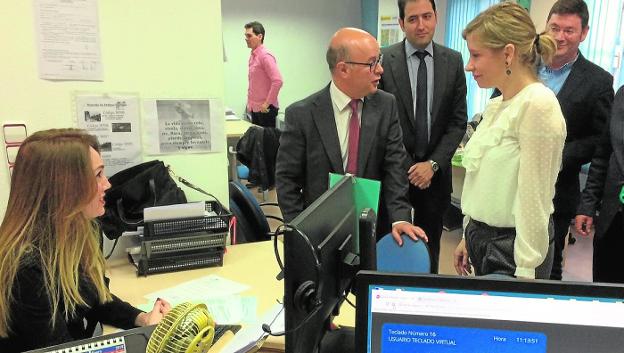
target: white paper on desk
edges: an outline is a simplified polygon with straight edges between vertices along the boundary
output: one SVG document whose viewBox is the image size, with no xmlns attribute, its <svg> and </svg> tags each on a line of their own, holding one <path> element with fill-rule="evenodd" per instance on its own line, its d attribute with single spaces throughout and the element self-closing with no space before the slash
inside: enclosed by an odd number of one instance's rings
<svg viewBox="0 0 624 353">
<path fill-rule="evenodd" d="M 239 332 L 235 334 L 233 340 L 221 350 L 221 353 L 238 353 L 247 352 L 252 348 L 257 346 L 258 342 L 265 338 L 268 335 L 262 329 L 262 324 L 269 324 L 272 332 L 284 331 L 284 312 L 282 304 L 276 304 L 263 315 L 255 324 L 249 325 L 245 325 Z"/>
<path fill-rule="evenodd" d="M 174 287 L 151 293 L 144 297 L 153 302 L 158 298 L 163 298 L 171 303 L 178 302 L 204 300 L 208 298 L 231 296 L 242 292 L 250 288 L 249 286 L 220 277 L 216 275 L 210 275 L 182 283 Z"/>
<path fill-rule="evenodd" d="M 211 298 L 205 301 L 206 306 L 217 324 L 235 324 L 246 323 L 250 324 L 256 321 L 257 298 L 253 297 L 230 296 L 230 297 Z"/>
<path fill-rule="evenodd" d="M 161 206 L 151 207 L 144 208 L 144 221 L 149 222 L 147 221 L 165 220 L 186 218 L 199 217 L 203 217 L 206 212 L 206 205 L 204 201 L 194 202 Z"/>
<path fill-rule="evenodd" d="M 235 296 L 209 298 L 205 299 L 189 299 L 184 301 L 196 303 L 202 303 L 206 305 L 211 315 L 217 324 L 252 324 L 256 322 L 257 297 L 233 295 Z M 138 306 L 139 309 L 148 312 L 152 310 L 153 306 L 153 302 L 149 302 Z M 173 307 L 183 302 L 170 302 Z"/>
</svg>

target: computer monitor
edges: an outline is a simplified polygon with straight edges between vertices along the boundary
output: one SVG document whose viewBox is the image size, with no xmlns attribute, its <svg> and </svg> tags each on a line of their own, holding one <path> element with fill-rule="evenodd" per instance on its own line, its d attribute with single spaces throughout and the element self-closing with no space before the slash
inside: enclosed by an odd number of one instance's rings
<svg viewBox="0 0 624 353">
<path fill-rule="evenodd" d="M 359 272 L 356 279 L 358 293 L 366 293 L 359 296 L 356 312 L 356 352 L 393 353 L 397 352 L 462 353 L 490 352 L 505 353 L 550 353 L 577 352 L 610 353 L 623 351 L 624 343 L 624 286 L 615 285 L 553 281 L 529 281 L 425 275 L 385 274 L 369 271 Z"/>
<path fill-rule="evenodd" d="M 286 337 L 285 342 L 287 352 L 307 353 L 320 353 L 321 342 L 329 329 L 332 316 L 337 314 L 340 306 L 354 276 L 358 261 L 352 248 L 355 234 L 357 217 L 354 203 L 352 177 L 345 177 L 321 196 L 290 223 L 284 236 L 285 296 L 284 295 Z M 351 347 L 353 347 L 353 333 L 351 333 Z"/>
</svg>

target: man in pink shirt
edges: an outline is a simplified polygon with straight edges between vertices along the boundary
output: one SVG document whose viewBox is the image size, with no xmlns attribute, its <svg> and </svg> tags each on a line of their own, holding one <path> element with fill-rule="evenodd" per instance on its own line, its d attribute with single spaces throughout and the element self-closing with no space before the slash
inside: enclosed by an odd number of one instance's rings
<svg viewBox="0 0 624 353">
<path fill-rule="evenodd" d="M 248 48 L 251 48 L 251 53 L 249 61 L 247 111 L 251 113 L 252 123 L 266 127 L 275 127 L 278 110 L 278 96 L 280 88 L 282 87 L 283 81 L 274 56 L 266 50 L 263 44 L 265 34 L 265 30 L 262 24 L 256 21 L 245 24 L 245 38 Z"/>
</svg>

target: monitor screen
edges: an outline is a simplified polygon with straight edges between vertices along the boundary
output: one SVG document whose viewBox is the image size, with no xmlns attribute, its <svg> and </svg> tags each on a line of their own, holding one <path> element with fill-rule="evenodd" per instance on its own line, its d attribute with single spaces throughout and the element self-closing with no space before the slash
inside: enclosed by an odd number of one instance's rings
<svg viewBox="0 0 624 353">
<path fill-rule="evenodd" d="M 503 280 L 442 276 L 384 274 L 363 270 L 356 279 L 358 293 L 367 293 L 358 297 L 356 328 L 356 342 L 357 352 L 394 353 L 424 352 L 433 353 L 547 353 L 579 352 L 606 353 L 622 351 L 624 344 L 624 287 L 617 285 L 544 281 Z"/>
</svg>

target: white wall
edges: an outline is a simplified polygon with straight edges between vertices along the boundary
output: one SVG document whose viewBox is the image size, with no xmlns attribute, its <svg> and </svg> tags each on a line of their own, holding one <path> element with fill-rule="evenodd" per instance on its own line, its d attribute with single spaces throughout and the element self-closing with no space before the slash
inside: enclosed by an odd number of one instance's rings
<svg viewBox="0 0 624 353">
<path fill-rule="evenodd" d="M 186 0 L 174 6 L 168 0 L 99 0 L 99 10 L 104 76 L 104 82 L 50 81 L 38 79 L 32 1 L 0 1 L 0 50 L 2 57 L 0 68 L 0 123 L 17 121 L 27 123 L 29 133 L 48 128 L 76 126 L 72 116 L 71 93 L 76 90 L 96 92 L 138 92 L 142 98 L 199 98 L 214 97 L 223 99 L 224 95 L 220 3 L 215 0 Z M 171 164 L 177 174 L 182 176 L 227 202 L 228 198 L 227 179 L 227 157 L 225 151 L 220 153 L 167 156 L 159 159 Z M 0 149 L 0 217 L 4 215 L 9 191 L 9 178 L 4 149 Z M 206 198 L 188 190 L 187 197 L 196 200 Z M 143 156 L 145 160 L 155 158 Z"/>
<path fill-rule="evenodd" d="M 436 0 L 436 10 L 437 14 L 438 22 L 434 36 L 433 40 L 437 43 L 444 45 L 445 31 L 447 0 Z M 396 16 L 398 19 L 398 8 L 396 0 L 379 0 L 379 16 Z"/>
<path fill-rule="evenodd" d="M 532 19 L 535 25 L 538 32 L 540 32 L 544 30 L 546 26 L 547 18 L 550 9 L 556 0 L 533 0 L 531 4 L 530 13 Z"/>
<path fill-rule="evenodd" d="M 280 111 L 284 111 L 288 105 L 305 97 L 325 86 L 330 79 L 325 59 L 325 54 L 331 35 L 339 28 L 348 26 L 361 27 L 361 0 L 266 0 L 260 1 L 238 0 L 222 0 L 223 35 L 227 60 L 224 67 L 225 81 L 225 101 L 227 106 L 233 109 L 239 116 L 243 114 L 246 101 L 247 89 L 248 60 L 250 53 L 244 40 L 244 24 L 254 20 L 261 22 L 266 30 L 265 46 L 275 55 L 284 83 L 279 95 Z"/>
</svg>

